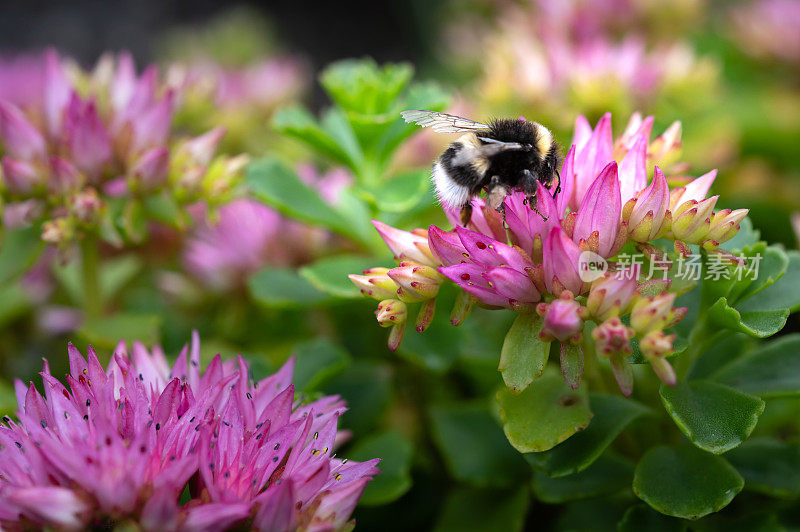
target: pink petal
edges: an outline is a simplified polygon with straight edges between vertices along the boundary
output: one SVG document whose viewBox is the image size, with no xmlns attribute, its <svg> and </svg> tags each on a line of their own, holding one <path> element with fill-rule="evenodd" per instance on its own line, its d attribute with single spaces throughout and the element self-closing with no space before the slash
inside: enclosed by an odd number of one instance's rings
<svg viewBox="0 0 800 532">
<path fill-rule="evenodd" d="M 647 167 L 646 163 L 647 149 L 647 140 L 644 136 L 640 136 L 635 142 L 632 147 L 626 154 L 619 165 L 619 178 L 622 204 L 624 205 L 627 201 L 636 196 L 636 194 L 647 186 Z"/>
<path fill-rule="evenodd" d="M 0 138 L 8 155 L 19 159 L 28 160 L 38 159 L 43 160 L 46 154 L 46 143 L 42 134 L 28 120 L 20 109 L 13 105 L 6 102 L 0 101 Z"/>
<path fill-rule="evenodd" d="M 616 162 L 611 162 L 605 167 L 592 184 L 578 209 L 573 236 L 573 240 L 577 243 L 582 239 L 588 240 L 593 231 L 599 231 L 599 253 L 605 257 L 614 244 L 619 228 L 621 209 L 620 187 Z"/>
</svg>

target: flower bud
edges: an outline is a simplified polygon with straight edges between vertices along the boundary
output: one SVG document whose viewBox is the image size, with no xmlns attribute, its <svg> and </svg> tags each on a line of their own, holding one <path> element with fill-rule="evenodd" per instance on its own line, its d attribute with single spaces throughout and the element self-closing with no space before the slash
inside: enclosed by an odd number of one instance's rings
<svg viewBox="0 0 800 532">
<path fill-rule="evenodd" d="M 598 321 L 604 321 L 614 316 L 626 313 L 629 307 L 634 300 L 637 293 L 637 281 L 640 269 L 639 264 L 635 266 L 612 274 L 608 274 L 603 278 L 595 282 L 591 288 L 587 299 L 586 306 L 591 316 Z"/>
<path fill-rule="evenodd" d="M 739 222 L 748 215 L 749 209 L 740 209 L 732 211 L 728 208 L 714 213 L 711 217 L 711 224 L 706 238 L 714 242 L 718 245 L 727 241 L 734 237 L 738 232 L 740 228 Z"/>
<path fill-rule="evenodd" d="M 32 164 L 26 161 L 14 159 L 6 156 L 2 158 L 2 180 L 10 193 L 20 195 L 30 195 L 41 181 L 41 172 Z"/>
<path fill-rule="evenodd" d="M 87 188 L 73 195 L 70 199 L 70 210 L 75 217 L 82 222 L 89 223 L 93 221 L 103 206 L 103 203 L 95 190 L 91 188 Z"/>
<path fill-rule="evenodd" d="M 583 328 L 586 311 L 578 302 L 574 300 L 571 292 L 564 290 L 559 298 L 549 303 L 540 303 L 537 307 L 537 313 L 544 318 L 542 330 L 540 337 L 546 341 L 556 339 L 563 341 L 571 339 L 580 332 Z"/>
<path fill-rule="evenodd" d="M 396 350 L 403 338 L 407 316 L 407 308 L 404 302 L 394 299 L 388 299 L 381 302 L 375 312 L 379 324 L 383 327 L 391 327 L 387 344 L 389 349 L 392 351 Z"/>
<path fill-rule="evenodd" d="M 653 297 L 649 297 L 640 299 L 635 303 L 631 312 L 630 326 L 640 334 L 646 334 L 652 331 L 659 331 L 677 323 L 676 318 L 681 319 L 685 313 L 680 309 L 676 310 L 672 306 L 674 302 L 676 295 L 673 293 L 666 292 Z"/>
<path fill-rule="evenodd" d="M 189 160 L 195 164 L 205 166 L 211 162 L 220 142 L 226 133 L 225 127 L 217 127 L 205 133 L 185 142 L 179 149 L 179 154 L 188 156 Z"/>
<path fill-rule="evenodd" d="M 48 183 L 48 188 L 52 193 L 63 194 L 73 191 L 83 186 L 84 178 L 77 169 L 71 162 L 53 155 L 50 159 L 50 179 Z"/>
<path fill-rule="evenodd" d="M 397 287 L 396 283 L 387 275 L 388 268 L 371 268 L 373 269 L 364 270 L 363 275 L 352 274 L 348 275 L 349 279 L 360 289 L 362 294 L 368 297 L 381 301 L 387 299 L 396 297 Z"/>
<path fill-rule="evenodd" d="M 598 355 L 609 359 L 615 378 L 622 393 L 626 396 L 630 396 L 633 389 L 633 374 L 631 365 L 627 358 L 631 351 L 630 340 L 634 335 L 634 330 L 628 327 L 617 317 L 613 317 L 598 325 L 592 332 L 592 337 L 595 341 L 595 345 Z"/>
<path fill-rule="evenodd" d="M 134 191 L 148 192 L 156 189 L 165 184 L 168 176 L 169 164 L 169 150 L 164 147 L 157 147 L 149 150 L 142 155 L 137 161 L 131 170 L 129 181 L 129 188 Z"/>
<path fill-rule="evenodd" d="M 46 221 L 42 225 L 42 240 L 48 243 L 55 244 L 60 244 L 68 241 L 72 239 L 74 235 L 74 228 L 70 219 L 66 218 L 57 218 L 55 219 Z"/>
<path fill-rule="evenodd" d="M 419 310 L 415 326 L 416 331 L 420 333 L 424 332 L 433 320 L 435 309 L 435 298 L 431 298 L 423 302 Z"/>
<path fill-rule="evenodd" d="M 394 228 L 374 219 L 373 224 L 386 244 L 393 253 L 396 260 L 401 261 L 406 260 L 429 266 L 436 267 L 440 265 L 439 261 L 435 258 L 429 247 L 428 242 L 427 231 L 423 230 L 417 230 L 410 232 Z"/>
<path fill-rule="evenodd" d="M 233 189 L 239 182 L 243 175 L 243 170 L 250 160 L 249 156 L 244 154 L 234 157 L 229 157 L 223 156 L 219 157 L 211 164 L 202 180 L 202 188 L 206 199 L 217 204 L 224 203 Z"/>
<path fill-rule="evenodd" d="M 453 306 L 450 317 L 450 321 L 453 326 L 459 326 L 469 314 L 475 301 L 474 297 L 466 291 L 459 291 Z"/>
<path fill-rule="evenodd" d="M 44 137 L 28 120 L 20 109 L 6 102 L 0 102 L 0 137 L 7 153 L 12 157 L 24 160 L 37 160 L 44 161 L 46 153 L 46 142 Z"/>
<path fill-rule="evenodd" d="M 652 183 L 635 197 L 626 203 L 622 213 L 623 219 L 628 222 L 629 230 L 629 238 L 641 242 L 646 242 L 656 239 L 664 230 L 668 216 L 669 192 L 665 176 L 658 166 L 656 166 Z"/>
<path fill-rule="evenodd" d="M 387 299 L 380 302 L 375 312 L 376 317 L 378 322 L 381 327 L 390 327 L 405 323 L 407 318 L 407 308 L 405 303 L 396 299 Z"/>
<path fill-rule="evenodd" d="M 673 345 L 676 335 L 667 335 L 660 331 L 651 331 L 640 340 L 640 347 L 643 354 L 661 381 L 673 387 L 676 382 L 676 375 L 674 370 L 666 359 L 673 351 Z"/>
<path fill-rule="evenodd" d="M 675 121 L 668 127 L 666 131 L 656 138 L 648 147 L 648 158 L 652 161 L 658 162 L 662 166 L 666 167 L 673 162 L 679 157 L 682 145 L 681 138 L 682 129 L 680 121 Z"/>
<path fill-rule="evenodd" d="M 387 274 L 401 289 L 404 294 L 412 298 L 430 299 L 436 296 L 440 286 L 445 278 L 432 267 L 408 262 L 402 262 L 400 266 L 389 270 Z"/>
<path fill-rule="evenodd" d="M 705 240 L 711 225 L 710 218 L 714 207 L 719 196 L 714 196 L 706 199 L 699 202 L 692 200 L 686 202 L 679 206 L 672 215 L 672 231 L 674 238 L 692 244 L 700 244 Z"/>
</svg>

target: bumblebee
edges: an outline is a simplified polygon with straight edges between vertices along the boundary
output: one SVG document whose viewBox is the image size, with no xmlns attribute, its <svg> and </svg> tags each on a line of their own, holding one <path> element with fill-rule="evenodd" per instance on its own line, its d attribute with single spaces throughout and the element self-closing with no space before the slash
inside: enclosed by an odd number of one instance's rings
<svg viewBox="0 0 800 532">
<path fill-rule="evenodd" d="M 514 190 L 522 190 L 527 196 L 526 201 L 531 208 L 544 218 L 536 208 L 537 181 L 550 189 L 559 177 L 553 196 L 557 195 L 560 190 L 560 177 L 558 172 L 561 162 L 560 149 L 549 129 L 538 123 L 521 119 L 497 119 L 488 124 L 479 123 L 465 118 L 428 110 L 406 110 L 400 114 L 406 122 L 429 128 L 441 133 L 463 133 L 441 155 L 433 166 L 432 179 L 441 202 L 448 206 L 461 207 L 461 222 L 465 225 L 470 221 L 472 212 L 471 200 L 485 190 L 487 205 L 503 214 L 505 196 Z"/>
</svg>

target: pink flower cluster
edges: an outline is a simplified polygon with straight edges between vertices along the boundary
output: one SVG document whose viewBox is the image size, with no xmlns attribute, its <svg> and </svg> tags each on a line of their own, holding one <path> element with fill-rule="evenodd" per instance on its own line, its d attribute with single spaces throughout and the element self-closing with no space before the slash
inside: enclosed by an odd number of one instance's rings
<svg viewBox="0 0 800 532">
<path fill-rule="evenodd" d="M 756 0 L 744 5 L 739 5 L 731 10 L 731 16 L 733 23 L 733 29 L 732 33 L 744 52 L 757 57 L 770 57 L 796 65 L 800 64 L 800 34 L 797 30 L 800 25 L 800 0 Z"/>
<path fill-rule="evenodd" d="M 711 172 L 671 191 L 663 171 L 657 165 L 648 185 L 648 167 L 657 161 L 670 162 L 680 147 L 680 123 L 675 123 L 651 143 L 652 117 L 633 116 L 622 135 L 613 139 L 610 114 L 604 115 L 593 130 L 584 117 L 578 117 L 572 143 L 561 170 L 561 193 L 555 197 L 540 184 L 535 212 L 520 191 L 506 197 L 504 217 L 478 200 L 467 228 L 459 226 L 458 211 L 445 209 L 456 230 L 447 232 L 435 226 L 409 233 L 376 222 L 377 228 L 401 265 L 391 270 L 376 268 L 350 278 L 365 294 L 381 301 L 378 317 L 381 325 L 394 327 L 389 347 L 398 346 L 406 313 L 405 303 L 423 302 L 417 329 L 424 330 L 433 313 L 433 300 L 445 278 L 458 285 L 474 301 L 487 308 L 508 308 L 520 313 L 538 312 L 543 318 L 542 340 L 580 341 L 584 320 L 593 319 L 598 325 L 593 334 L 599 352 L 612 359 L 621 389 L 630 394 L 632 374 L 626 360 L 631 351 L 629 340 L 637 336 L 642 352 L 665 382 L 675 383 L 675 374 L 663 359 L 672 353 L 673 336 L 662 333 L 682 318 L 686 309 L 672 309 L 675 294 L 667 293 L 669 281 L 642 282 L 639 267 L 626 270 L 612 260 L 628 243 L 654 261 L 668 255 L 650 243 L 660 237 L 674 241 L 675 252 L 685 256 L 692 253 L 691 245 L 700 246 L 708 252 L 729 256 L 718 247 L 737 233 L 740 221 L 747 215 L 747 209 L 713 211 L 718 196 L 706 197 L 717 172 Z M 589 279 L 581 269 L 586 256 L 608 261 L 616 275 Z M 454 310 L 454 324 L 459 323 L 471 304 L 460 301 Z M 619 318 L 631 312 L 631 327 L 624 326 Z M 382 320 L 387 308 L 396 309 Z"/>
<path fill-rule="evenodd" d="M 0 139 L 5 154 L 2 159 L 2 180 L 5 199 L 4 226 L 39 218 L 47 219 L 43 232 L 44 239 L 55 242 L 67 241 L 82 227 L 96 222 L 108 197 L 140 196 L 158 193 L 172 179 L 171 194 L 181 203 L 222 196 L 232 187 L 232 180 L 245 161 L 238 159 L 212 159 L 224 131 L 217 129 L 173 147 L 171 127 L 178 94 L 159 81 L 156 66 L 150 66 L 138 75 L 130 54 L 122 53 L 115 62 L 109 57 L 102 59 L 91 78 L 79 79 L 83 74 L 69 71 L 54 51 L 44 54 L 41 106 L 22 109 L 10 101 L 0 99 Z"/>
<path fill-rule="evenodd" d="M 635 17 L 635 2 L 610 0 L 601 2 L 556 2 L 547 0 L 527 4 L 509 4 L 500 10 L 498 28 L 482 28 L 486 38 L 473 53 L 480 56 L 480 65 L 484 73 L 480 89 L 482 97 L 496 104 L 512 100 L 532 102 L 547 102 L 548 107 L 558 106 L 562 109 L 607 108 L 613 104 L 625 109 L 632 101 L 635 106 L 649 105 L 656 96 L 672 89 L 706 83 L 712 79 L 713 71 L 705 61 L 699 60 L 689 46 L 679 42 L 649 46 L 647 40 L 633 31 L 618 32 L 625 36 L 617 39 L 613 25 L 625 25 L 625 19 Z M 468 43 L 459 43 L 465 47 L 476 48 Z"/>
<path fill-rule="evenodd" d="M 248 276 L 269 265 L 294 265 L 307 262 L 322 249 L 334 246 L 330 232 L 287 219 L 273 209 L 255 200 L 241 198 L 219 207 L 216 222 L 202 220 L 187 240 L 183 255 L 187 270 L 206 285 L 219 290 L 229 289 L 245 281 Z M 321 175 L 312 165 L 301 165 L 298 169 L 298 176 L 309 185 L 314 187 L 327 202 L 335 204 L 342 189 L 351 182 L 352 177 L 345 169 L 337 168 Z M 198 219 L 205 220 L 206 214 L 202 212 Z"/>
<path fill-rule="evenodd" d="M 171 369 L 159 347 L 150 352 L 135 342 L 131 354 L 121 342 L 104 371 L 91 346 L 86 359 L 70 343 L 67 388 L 51 374 L 46 360 L 42 374 L 45 395 L 17 380 L 18 421 L 6 417 L 0 429 L 0 525 L 5 531 L 44 527 L 70 531 L 134 523 L 142 530 L 224 530 L 242 526 L 256 530 L 336 530 L 345 525 L 366 484 L 376 472 L 377 459 L 359 463 L 335 458 L 338 416 L 345 410 L 343 401 L 332 395 L 305 404 L 296 399 L 292 383 L 293 359 L 275 374 L 253 383 L 244 360 L 224 361 L 218 355 L 201 371 L 199 338 L 194 333 L 190 349 L 185 346 Z M 186 489 L 191 500 L 182 504 L 178 500 Z"/>
</svg>

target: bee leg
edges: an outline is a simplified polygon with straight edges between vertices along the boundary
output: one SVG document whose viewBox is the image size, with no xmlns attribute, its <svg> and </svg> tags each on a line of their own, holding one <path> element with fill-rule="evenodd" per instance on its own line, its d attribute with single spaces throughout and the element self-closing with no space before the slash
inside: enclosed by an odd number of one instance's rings
<svg viewBox="0 0 800 532">
<path fill-rule="evenodd" d="M 548 217 L 543 215 L 537 208 L 538 201 L 537 200 L 537 195 L 535 191 L 527 197 L 527 204 L 529 204 L 531 209 L 532 210 L 541 217 L 543 221 L 547 221 Z"/>
<path fill-rule="evenodd" d="M 553 195 L 554 199 L 561 191 L 561 179 L 560 174 L 556 168 L 555 172 L 558 179 L 558 183 L 556 187 L 555 191 Z"/>
<path fill-rule="evenodd" d="M 466 227 L 470 223 L 472 215 L 473 208 L 471 202 L 463 205 L 460 213 L 460 219 L 462 226 Z"/>
<path fill-rule="evenodd" d="M 486 205 L 499 212 L 503 212 L 504 202 L 505 199 L 508 194 L 508 190 L 505 186 L 501 184 L 499 176 L 493 176 L 487 188 L 487 194 Z"/>
<path fill-rule="evenodd" d="M 528 204 L 532 210 L 538 214 L 545 222 L 549 218 L 545 216 L 537 209 L 538 202 L 537 201 L 537 181 L 535 177 L 527 168 L 523 172 L 523 177 L 522 186 L 527 194 L 526 200 L 523 200 L 523 204 Z"/>
</svg>

